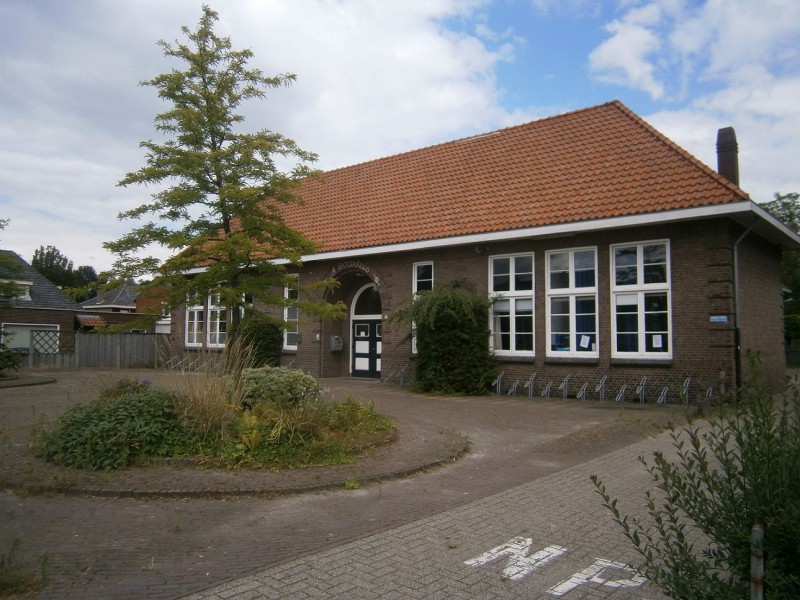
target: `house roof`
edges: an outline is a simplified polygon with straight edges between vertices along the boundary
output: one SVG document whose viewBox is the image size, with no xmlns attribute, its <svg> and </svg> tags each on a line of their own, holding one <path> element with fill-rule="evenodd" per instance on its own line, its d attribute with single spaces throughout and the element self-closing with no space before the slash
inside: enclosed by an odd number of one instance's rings
<svg viewBox="0 0 800 600">
<path fill-rule="evenodd" d="M 136 288 L 135 284 L 129 283 L 113 290 L 109 290 L 94 298 L 81 302 L 81 306 L 85 308 L 127 308 L 134 309 L 136 306 L 136 301 L 140 293 Z"/>
<path fill-rule="evenodd" d="M 18 264 L 19 270 L 12 270 L 0 266 L 0 279 L 30 284 L 30 298 L 19 297 L 11 299 L 8 304 L 12 307 L 41 309 L 78 310 L 80 306 L 63 293 L 58 287 L 47 279 L 14 252 L 6 250 L 0 250 L 0 254 L 6 255 Z"/>
<path fill-rule="evenodd" d="M 305 204 L 285 206 L 286 222 L 317 243 L 320 255 L 358 249 L 401 246 L 427 241 L 520 231 L 592 222 L 706 207 L 712 212 L 717 207 L 739 202 L 750 212 L 752 204 L 747 193 L 689 154 L 618 101 L 323 173 L 321 180 L 305 180 L 300 194 Z"/>
</svg>

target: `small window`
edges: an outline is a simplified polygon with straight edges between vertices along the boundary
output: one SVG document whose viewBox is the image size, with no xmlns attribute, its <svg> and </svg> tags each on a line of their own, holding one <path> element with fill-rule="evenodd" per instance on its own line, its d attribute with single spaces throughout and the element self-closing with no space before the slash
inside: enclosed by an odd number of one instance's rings
<svg viewBox="0 0 800 600">
<path fill-rule="evenodd" d="M 296 350 L 299 344 L 299 310 L 297 303 L 299 296 L 299 291 L 295 284 L 294 286 L 288 285 L 284 288 L 284 297 L 286 303 L 284 309 L 284 341 L 283 345 L 284 349 L 292 350 Z"/>
</svg>

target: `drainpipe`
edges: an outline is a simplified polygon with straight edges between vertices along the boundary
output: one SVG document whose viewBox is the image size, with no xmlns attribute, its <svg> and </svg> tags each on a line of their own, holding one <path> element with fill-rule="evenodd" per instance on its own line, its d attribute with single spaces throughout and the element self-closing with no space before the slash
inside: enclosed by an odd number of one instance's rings
<svg viewBox="0 0 800 600">
<path fill-rule="evenodd" d="M 735 378 L 737 390 L 742 384 L 741 343 L 740 340 L 740 310 L 739 287 L 739 247 L 741 243 L 745 238 L 753 229 L 757 222 L 756 218 L 736 241 L 733 246 L 734 270 L 733 276 L 734 296 L 734 326 L 735 366 Z"/>
</svg>

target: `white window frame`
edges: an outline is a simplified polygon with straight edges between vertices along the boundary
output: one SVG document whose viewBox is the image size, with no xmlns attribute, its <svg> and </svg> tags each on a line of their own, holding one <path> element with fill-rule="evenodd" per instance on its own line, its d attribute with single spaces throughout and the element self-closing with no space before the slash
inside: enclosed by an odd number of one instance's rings
<svg viewBox="0 0 800 600">
<path fill-rule="evenodd" d="M 609 250 L 611 295 L 611 308 L 612 358 L 632 358 L 668 360 L 672 358 L 673 342 L 671 276 L 671 247 L 668 239 L 660 239 L 616 244 L 611 245 Z M 637 335 L 637 351 L 623 351 L 618 349 L 618 330 L 617 307 L 623 299 L 634 300 L 628 306 L 636 305 Z M 660 245 L 665 246 L 665 281 L 650 283 L 644 281 L 645 268 L 644 257 L 644 247 Z M 666 311 L 666 318 L 667 330 L 646 330 L 646 306 L 645 301 L 649 295 L 666 295 Z M 616 250 L 621 248 L 636 248 L 636 282 L 629 284 L 617 284 Z M 648 342 L 655 348 L 666 346 L 666 350 L 648 350 Z"/>
<path fill-rule="evenodd" d="M 192 305 L 187 302 L 185 324 L 185 338 L 184 342 L 186 347 L 202 347 L 206 329 L 206 303 L 197 303 L 197 298 L 192 298 Z M 194 328 L 190 328 L 190 324 L 194 324 Z M 196 317 L 200 315 L 199 319 Z"/>
<path fill-rule="evenodd" d="M 299 327 L 300 312 L 298 307 L 289 305 L 291 301 L 296 301 L 299 297 L 299 276 L 295 274 L 291 276 L 298 282 L 293 288 L 288 284 L 284 286 L 284 296 L 285 302 L 283 314 L 284 321 L 283 344 L 283 349 L 296 351 L 298 349 L 300 332 Z"/>
<path fill-rule="evenodd" d="M 207 346 L 211 348 L 224 348 L 227 336 L 227 309 L 220 302 L 220 294 L 217 293 L 209 295 L 208 299 L 206 337 Z"/>
<path fill-rule="evenodd" d="M 490 311 L 490 348 L 496 356 L 521 357 L 534 357 L 536 348 L 535 333 L 535 317 L 536 313 L 535 296 L 535 252 L 529 252 L 489 256 L 489 278 L 488 283 L 489 297 L 492 302 L 492 307 Z M 523 334 L 531 336 L 531 350 L 516 350 L 517 304 L 527 300 L 530 300 L 530 322 L 531 331 Z M 511 349 L 502 349 L 499 342 L 498 317 L 495 312 L 495 307 L 498 303 L 507 300 L 509 304 L 509 329 L 508 333 Z M 531 289 L 517 290 L 515 285 L 516 267 L 516 259 L 522 257 L 530 258 L 531 264 Z M 495 262 L 502 259 L 509 259 L 509 291 L 495 291 L 494 287 L 495 277 Z"/>
<path fill-rule="evenodd" d="M 435 275 L 434 265 L 433 261 L 426 261 L 422 262 L 415 262 L 412 266 L 412 294 L 415 299 L 420 291 L 419 286 L 420 281 L 429 281 L 425 279 L 420 280 L 419 275 L 419 268 L 421 267 L 430 266 L 431 271 L 430 282 L 430 287 L 422 291 L 432 290 L 434 285 Z M 416 326 L 414 322 L 412 322 L 412 336 L 411 340 L 412 346 L 412 354 L 417 354 Z"/>
<path fill-rule="evenodd" d="M 599 325 L 597 251 L 597 247 L 582 247 L 575 248 L 552 250 L 545 253 L 546 295 L 546 329 L 547 333 L 546 356 L 551 357 L 566 357 L 595 358 L 599 357 Z M 562 350 L 553 350 L 552 311 L 552 304 L 554 299 L 566 299 L 569 305 L 567 313 L 559 313 L 567 316 L 569 320 L 568 334 L 569 344 Z M 594 283 L 590 286 L 578 286 L 576 279 L 575 254 L 593 252 L 593 263 Z M 594 304 L 594 331 L 579 333 L 577 306 L 578 298 L 592 297 Z M 551 259 L 554 255 L 567 255 L 568 261 L 567 267 L 568 283 L 566 287 L 552 288 Z"/>
</svg>

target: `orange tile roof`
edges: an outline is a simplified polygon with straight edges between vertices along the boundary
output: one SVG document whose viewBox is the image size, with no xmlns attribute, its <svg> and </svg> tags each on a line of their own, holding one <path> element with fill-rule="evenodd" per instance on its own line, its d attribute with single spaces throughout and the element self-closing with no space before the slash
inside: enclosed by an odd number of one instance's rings
<svg viewBox="0 0 800 600">
<path fill-rule="evenodd" d="M 305 204 L 285 207 L 286 221 L 316 242 L 320 253 L 559 224 L 727 203 L 749 198 L 747 194 L 672 142 L 617 100 L 603 105 L 326 172 L 320 181 L 307 179 L 300 192 Z"/>
</svg>

